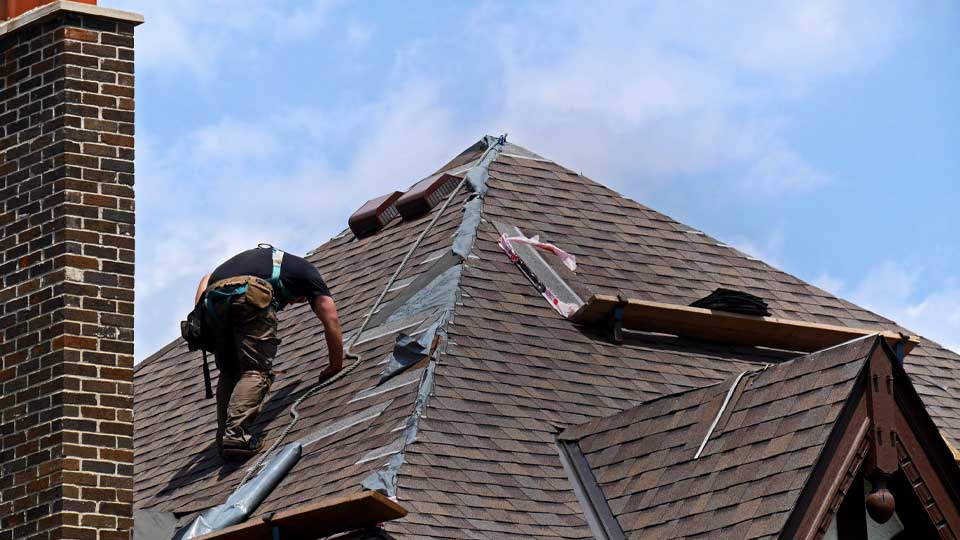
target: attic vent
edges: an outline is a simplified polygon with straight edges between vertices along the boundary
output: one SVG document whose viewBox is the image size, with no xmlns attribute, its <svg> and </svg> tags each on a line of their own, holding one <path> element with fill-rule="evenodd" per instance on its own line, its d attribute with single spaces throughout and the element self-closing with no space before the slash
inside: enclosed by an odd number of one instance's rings
<svg viewBox="0 0 960 540">
<path fill-rule="evenodd" d="M 764 316 L 771 315 L 768 305 L 762 298 L 745 292 L 723 288 L 718 288 L 709 295 L 690 304 L 689 306 L 747 315 Z"/>
<path fill-rule="evenodd" d="M 350 228 L 357 238 L 361 238 L 377 232 L 399 214 L 395 204 L 403 193 L 397 191 L 370 200 L 352 214 L 348 221 Z"/>
<path fill-rule="evenodd" d="M 448 195 L 453 191 L 462 179 L 456 176 L 446 173 L 440 173 L 429 177 L 417 183 L 397 200 L 396 205 L 401 216 L 405 219 L 411 219 L 419 216 L 427 212 L 439 204 Z"/>
</svg>

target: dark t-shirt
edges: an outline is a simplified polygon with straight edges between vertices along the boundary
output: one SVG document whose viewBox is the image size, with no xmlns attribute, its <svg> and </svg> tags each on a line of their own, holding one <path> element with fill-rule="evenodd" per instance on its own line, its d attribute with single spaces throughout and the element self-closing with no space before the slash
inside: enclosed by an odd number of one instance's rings
<svg viewBox="0 0 960 540">
<path fill-rule="evenodd" d="M 315 266 L 305 259 L 285 252 L 281 266 L 280 278 L 289 295 L 294 298 L 299 297 L 305 297 L 311 301 L 317 296 L 331 296 L 330 291 Z M 268 248 L 254 248 L 240 253 L 229 259 L 214 270 L 209 280 L 210 285 L 225 278 L 248 275 L 259 277 L 268 280 L 272 274 L 272 250 Z"/>
</svg>

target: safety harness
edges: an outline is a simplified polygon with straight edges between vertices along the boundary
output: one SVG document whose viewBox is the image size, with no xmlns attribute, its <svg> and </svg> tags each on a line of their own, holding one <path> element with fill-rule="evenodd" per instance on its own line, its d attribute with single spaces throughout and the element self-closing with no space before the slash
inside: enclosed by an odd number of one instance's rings
<svg viewBox="0 0 960 540">
<path fill-rule="evenodd" d="M 283 309 L 292 297 L 280 278 L 284 252 L 268 244 L 259 244 L 258 248 L 264 249 L 268 248 L 272 250 L 272 266 L 271 277 L 267 280 L 273 290 L 273 297 L 271 302 L 276 310 Z M 213 319 L 222 322 L 214 309 L 214 303 L 242 295 L 247 292 L 248 284 L 244 283 L 236 286 L 230 286 L 206 291 L 203 297 L 204 308 Z M 208 399 L 213 397 L 209 367 L 207 361 L 206 349 L 202 349 L 203 353 L 203 370 L 206 393 Z"/>
</svg>

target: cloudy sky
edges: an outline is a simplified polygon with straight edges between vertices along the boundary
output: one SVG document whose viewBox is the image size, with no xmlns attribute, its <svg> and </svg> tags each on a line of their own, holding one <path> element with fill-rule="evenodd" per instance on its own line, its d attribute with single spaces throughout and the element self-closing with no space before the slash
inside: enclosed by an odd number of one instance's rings
<svg viewBox="0 0 960 540">
<path fill-rule="evenodd" d="M 485 134 L 509 133 L 510 139 L 824 288 L 873 309 L 960 351 L 960 244 L 957 239 L 960 198 L 960 6 L 934 0 L 917 5 L 883 1 L 603 2 L 601 8 L 586 2 L 357 2 L 318 0 L 103 0 L 100 4 L 142 12 L 148 22 L 137 29 L 137 358 L 143 358 L 175 337 L 200 275 L 234 252 L 265 240 L 293 252 L 305 252 L 344 229 L 348 215 L 367 199 L 419 179 Z"/>
</svg>

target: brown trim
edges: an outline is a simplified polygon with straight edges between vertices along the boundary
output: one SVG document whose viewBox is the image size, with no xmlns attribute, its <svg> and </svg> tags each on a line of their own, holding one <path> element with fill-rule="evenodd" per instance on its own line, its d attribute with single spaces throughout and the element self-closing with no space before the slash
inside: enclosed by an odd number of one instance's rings
<svg viewBox="0 0 960 540">
<path fill-rule="evenodd" d="M 940 473 L 929 458 L 927 447 L 920 443 L 911 427 L 911 421 L 898 409 L 897 414 L 898 425 L 904 428 L 900 432 L 897 447 L 901 469 L 912 486 L 918 498 L 938 530 L 947 527 L 955 538 L 960 534 L 960 510 L 954 489 L 949 489 Z"/>
<path fill-rule="evenodd" d="M 886 478 L 894 474 L 898 468 L 898 459 L 895 445 L 897 437 L 896 406 L 894 395 L 894 385 L 893 364 L 883 347 L 876 347 L 868 361 L 867 378 L 867 396 L 868 410 L 872 425 L 870 441 L 871 450 L 868 456 L 865 472 L 866 477 L 881 477 Z"/>
<path fill-rule="evenodd" d="M 808 481 L 794 507 L 794 511 L 788 519 L 780 538 L 785 539 L 813 540 L 824 515 L 829 511 L 833 493 L 840 489 L 845 478 L 843 472 L 849 469 L 855 460 L 859 460 L 860 449 L 869 429 L 866 401 L 864 394 L 864 382 L 862 378 L 855 385 L 850 399 L 839 417 L 833 430 L 816 463 Z"/>
<path fill-rule="evenodd" d="M 837 537 L 846 540 L 868 540 L 867 522 L 864 510 L 865 506 L 865 498 L 862 477 L 858 472 L 863 463 L 862 459 L 847 470 L 843 488 L 834 494 L 834 503 L 831 507 L 837 506 L 833 513 L 833 519 L 836 523 Z M 818 529 L 818 537 L 822 538 L 831 523 L 828 515 L 826 519 L 822 520 Z M 866 456 L 870 443 L 861 446 L 858 456 Z"/>
<path fill-rule="evenodd" d="M 827 508 L 827 512 L 820 517 L 818 523 L 811 540 L 821 540 L 829 528 L 831 521 L 838 512 L 843 503 L 850 488 L 859 473 L 869 451 L 870 443 L 866 435 L 869 430 L 869 426 L 865 426 L 864 437 L 863 437 L 852 460 L 847 467 L 839 487 L 833 490 L 833 495 Z M 860 496 L 862 501 L 862 493 Z"/>
<path fill-rule="evenodd" d="M 407 516 L 407 510 L 394 501 L 377 492 L 365 491 L 357 493 L 324 499 L 317 502 L 249 521 L 202 536 L 199 540 L 271 540 L 275 526 L 280 531 L 283 538 L 317 538 L 358 529 L 373 527 L 383 522 Z"/>
</svg>

